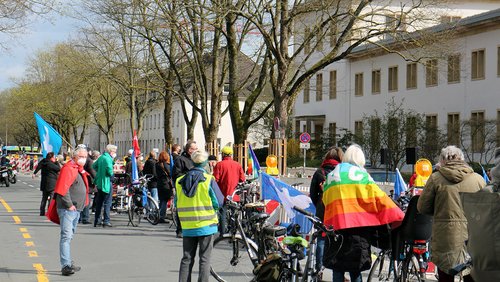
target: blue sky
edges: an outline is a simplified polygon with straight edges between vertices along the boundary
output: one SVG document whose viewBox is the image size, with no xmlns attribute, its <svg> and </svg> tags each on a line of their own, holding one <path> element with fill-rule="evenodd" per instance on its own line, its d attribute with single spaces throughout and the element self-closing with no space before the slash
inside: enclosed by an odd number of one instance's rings
<svg viewBox="0 0 500 282">
<path fill-rule="evenodd" d="M 75 37 L 76 27 L 76 21 L 66 17 L 51 15 L 51 19 L 37 17 L 31 22 L 25 35 L 17 35 L 15 40 L 8 40 L 7 45 L 9 49 L 7 51 L 0 49 L 0 91 L 16 86 L 10 78 L 20 78 L 24 76 L 24 72 L 28 63 L 29 57 L 34 57 L 37 51 L 43 50 L 47 50 L 59 42 L 63 42 L 71 37 Z M 0 40 L 5 43 L 6 37 L 0 34 Z"/>
</svg>

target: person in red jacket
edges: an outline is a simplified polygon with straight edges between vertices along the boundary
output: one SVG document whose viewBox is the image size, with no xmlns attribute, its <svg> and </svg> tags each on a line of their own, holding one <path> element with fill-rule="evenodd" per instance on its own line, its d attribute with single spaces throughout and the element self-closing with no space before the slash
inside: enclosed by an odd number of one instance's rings
<svg viewBox="0 0 500 282">
<path fill-rule="evenodd" d="M 233 151 L 232 147 L 226 146 L 222 150 L 222 161 L 218 162 L 215 166 L 213 171 L 213 175 L 225 199 L 228 195 L 232 195 L 238 183 L 245 181 L 245 175 L 242 166 L 237 162 L 232 159 Z M 227 210 L 225 206 L 220 209 L 219 232 L 222 234 L 228 231 L 226 229 L 227 223 L 226 216 Z"/>
<path fill-rule="evenodd" d="M 88 193 L 89 189 L 88 182 L 88 174 L 83 168 L 87 160 L 88 153 L 85 145 L 79 145 L 73 152 L 71 161 L 67 162 L 61 169 L 54 190 L 58 216 L 60 221 L 60 261 L 62 269 L 62 275 L 67 276 L 71 275 L 82 268 L 74 264 L 71 257 L 70 244 L 77 226 L 81 211 L 88 203 Z"/>
</svg>

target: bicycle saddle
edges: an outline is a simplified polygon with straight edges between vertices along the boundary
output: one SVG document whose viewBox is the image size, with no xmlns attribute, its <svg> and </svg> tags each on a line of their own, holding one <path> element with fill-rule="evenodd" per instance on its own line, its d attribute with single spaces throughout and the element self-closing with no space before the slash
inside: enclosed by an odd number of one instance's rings
<svg viewBox="0 0 500 282">
<path fill-rule="evenodd" d="M 258 213 L 250 217 L 250 221 L 255 222 L 263 221 L 267 219 L 268 217 L 269 219 L 269 215 L 265 213 Z"/>
</svg>

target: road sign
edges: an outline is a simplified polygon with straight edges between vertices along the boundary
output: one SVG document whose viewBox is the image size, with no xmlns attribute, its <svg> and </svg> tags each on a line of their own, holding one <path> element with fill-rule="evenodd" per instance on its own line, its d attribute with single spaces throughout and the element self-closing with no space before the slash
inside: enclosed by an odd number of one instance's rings
<svg viewBox="0 0 500 282">
<path fill-rule="evenodd" d="M 298 144 L 300 145 L 300 149 L 310 149 L 310 143 L 300 143 L 302 144 Z"/>
<path fill-rule="evenodd" d="M 306 132 L 305 132 L 301 134 L 299 138 L 301 143 L 309 143 L 311 139 L 311 136 Z"/>
</svg>

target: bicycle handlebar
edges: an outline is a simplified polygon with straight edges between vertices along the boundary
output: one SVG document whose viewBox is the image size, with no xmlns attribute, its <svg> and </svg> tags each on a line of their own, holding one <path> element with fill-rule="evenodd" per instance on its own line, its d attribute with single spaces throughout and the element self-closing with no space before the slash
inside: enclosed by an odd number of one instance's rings
<svg viewBox="0 0 500 282">
<path fill-rule="evenodd" d="M 334 227 L 329 227 L 325 226 L 323 222 L 317 217 L 310 212 L 296 206 L 294 206 L 293 209 L 300 213 L 305 215 L 313 224 L 316 229 L 320 230 L 325 233 L 330 234 L 336 237 L 338 236 L 333 228 Z"/>
<path fill-rule="evenodd" d="M 307 216 L 313 217 L 313 218 L 316 216 L 311 213 L 303 209 L 296 206 L 294 206 L 293 209 Z"/>
</svg>

